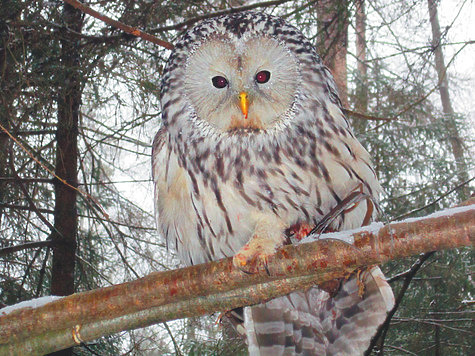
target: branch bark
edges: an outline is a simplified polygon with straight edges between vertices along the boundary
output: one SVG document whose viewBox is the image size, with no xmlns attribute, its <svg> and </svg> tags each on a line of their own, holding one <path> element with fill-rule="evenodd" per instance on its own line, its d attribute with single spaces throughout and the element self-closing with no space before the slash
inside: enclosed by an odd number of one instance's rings
<svg viewBox="0 0 475 356">
<path fill-rule="evenodd" d="M 470 206 L 449 209 L 442 214 L 438 213 L 419 219 L 411 219 L 386 225 L 374 224 L 358 230 L 322 235 L 318 241 L 297 245 L 287 246 L 277 252 L 269 261 L 271 276 L 264 274 L 247 275 L 233 267 L 231 258 L 181 269 L 153 274 L 131 282 L 87 292 L 75 294 L 34 309 L 19 309 L 0 318 L 0 354 L 39 354 L 67 347 L 117 332 L 146 326 L 163 321 L 229 310 L 239 306 L 256 304 L 288 293 L 343 276 L 359 267 L 384 263 L 391 260 L 431 251 L 464 246 L 472 246 L 475 239 L 475 199 L 471 199 Z M 349 244 L 337 239 L 354 242 Z"/>
</svg>

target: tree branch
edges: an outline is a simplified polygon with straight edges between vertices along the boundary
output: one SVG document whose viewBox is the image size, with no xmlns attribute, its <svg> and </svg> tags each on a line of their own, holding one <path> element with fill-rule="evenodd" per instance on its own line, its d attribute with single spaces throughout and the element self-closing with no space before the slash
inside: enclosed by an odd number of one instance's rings
<svg viewBox="0 0 475 356">
<path fill-rule="evenodd" d="M 52 246 L 53 244 L 51 240 L 46 240 L 42 241 L 32 242 L 27 242 L 19 245 L 11 246 L 3 248 L 0 249 L 0 257 L 2 257 L 12 253 L 28 249 L 32 249 L 40 247 L 40 248 L 45 247 Z"/>
<path fill-rule="evenodd" d="M 399 308 L 407 290 L 414 277 L 420 269 L 426 260 L 430 258 L 434 254 L 434 250 L 430 252 L 427 252 L 421 255 L 417 260 L 411 267 L 410 269 L 404 272 L 404 282 L 395 300 L 395 303 L 393 307 L 388 313 L 384 322 L 379 327 L 376 333 L 373 337 L 369 346 L 364 355 L 366 356 L 370 355 L 373 349 L 378 342 L 378 350 L 381 352 L 384 346 L 384 342 L 392 319 L 396 312 Z"/>
<path fill-rule="evenodd" d="M 236 13 L 246 11 L 280 5 L 292 1 L 290 0 L 274 0 L 270 1 L 265 1 L 237 7 L 231 7 L 226 9 L 220 10 L 214 12 L 210 12 L 191 18 L 179 23 L 172 25 L 160 27 L 152 30 L 149 32 L 157 33 L 174 30 L 179 30 L 185 27 L 190 26 L 200 21 L 207 19 L 218 17 L 223 15 Z"/>
<path fill-rule="evenodd" d="M 106 23 L 127 33 L 143 39 L 168 49 L 171 50 L 175 47 L 171 43 L 161 40 L 154 36 L 142 31 L 138 29 L 127 25 L 119 21 L 113 19 L 96 11 L 82 3 L 76 0 L 63 0 L 63 1 L 87 14 L 92 16 Z"/>
<path fill-rule="evenodd" d="M 155 273 L 134 281 L 114 286 L 72 295 L 34 309 L 22 308 L 0 318 L 0 354 L 19 353 L 35 354 L 54 351 L 121 331 L 147 326 L 158 322 L 228 310 L 241 306 L 255 304 L 346 275 L 359 267 L 384 263 L 391 260 L 431 251 L 464 246 L 472 246 L 475 239 L 475 199 L 471 199 L 469 206 L 450 209 L 418 219 L 410 219 L 384 226 L 380 223 L 356 230 L 322 235 L 318 241 L 296 245 L 286 246 L 269 259 L 270 276 L 263 274 L 247 275 L 234 268 L 230 258 L 177 270 Z"/>
</svg>

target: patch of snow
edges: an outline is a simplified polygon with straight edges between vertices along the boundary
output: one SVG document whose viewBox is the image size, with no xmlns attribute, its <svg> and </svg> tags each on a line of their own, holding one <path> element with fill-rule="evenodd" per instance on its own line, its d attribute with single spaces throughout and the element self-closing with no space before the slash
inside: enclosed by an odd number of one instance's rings
<svg viewBox="0 0 475 356">
<path fill-rule="evenodd" d="M 374 222 L 367 226 L 355 229 L 323 234 L 319 236 L 315 234 L 313 234 L 302 239 L 299 243 L 308 243 L 313 242 L 320 239 L 335 239 L 343 241 L 352 244 L 354 243 L 354 239 L 352 235 L 356 233 L 365 231 L 369 232 L 373 234 L 378 234 L 379 230 L 385 225 L 381 222 Z M 425 219 L 430 218 L 436 218 L 444 216 L 450 216 L 458 213 L 475 210 L 475 204 L 466 206 L 451 208 L 436 212 L 426 216 L 414 218 L 410 218 L 400 221 L 396 221 L 391 224 L 402 223 L 411 223 Z M 396 232 L 390 227 L 390 231 L 393 235 Z"/>
<path fill-rule="evenodd" d="M 432 218 L 436 218 L 444 216 L 450 216 L 455 214 L 473 210 L 475 210 L 475 204 L 471 205 L 446 209 L 436 212 L 435 212 L 429 215 L 420 217 L 413 218 L 409 218 L 404 220 L 395 222 L 396 223 L 410 223 L 422 220 L 423 219 Z"/>
<path fill-rule="evenodd" d="M 338 232 L 326 233 L 319 236 L 315 234 L 306 237 L 299 242 L 302 243 L 306 243 L 313 242 L 320 239 L 335 239 L 343 241 L 353 245 L 354 241 L 354 237 L 352 235 L 358 232 L 362 232 L 364 231 L 369 232 L 373 234 L 377 234 L 384 225 L 382 222 L 373 222 L 372 224 L 360 228 L 349 230 L 342 231 Z"/>
<path fill-rule="evenodd" d="M 0 316 L 3 316 L 8 314 L 16 310 L 24 308 L 37 308 L 42 306 L 46 304 L 59 299 L 63 297 L 57 296 L 46 296 L 44 297 L 36 298 L 31 300 L 25 301 L 12 305 L 0 309 Z"/>
</svg>

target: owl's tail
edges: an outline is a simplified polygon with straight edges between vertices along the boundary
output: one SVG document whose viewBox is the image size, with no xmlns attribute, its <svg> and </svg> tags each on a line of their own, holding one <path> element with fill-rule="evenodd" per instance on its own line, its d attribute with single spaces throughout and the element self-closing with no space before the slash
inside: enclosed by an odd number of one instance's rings
<svg viewBox="0 0 475 356">
<path fill-rule="evenodd" d="M 336 294 L 332 296 L 324 290 L 314 287 L 305 292 L 294 292 L 287 296 L 272 300 L 264 304 L 245 308 L 244 312 L 245 326 L 250 355 L 268 355 L 272 356 L 285 355 L 362 355 L 367 348 L 378 327 L 385 320 L 387 312 L 394 306 L 394 296 L 379 267 L 373 267 L 363 272 L 354 274 L 343 281 Z"/>
</svg>

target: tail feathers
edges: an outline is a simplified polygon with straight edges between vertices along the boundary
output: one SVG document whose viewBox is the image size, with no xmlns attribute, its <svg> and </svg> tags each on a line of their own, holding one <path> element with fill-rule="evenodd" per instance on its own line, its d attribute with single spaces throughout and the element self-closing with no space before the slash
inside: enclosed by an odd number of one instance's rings
<svg viewBox="0 0 475 356">
<path fill-rule="evenodd" d="M 368 346 L 379 325 L 384 321 L 387 311 L 391 309 L 394 304 L 394 298 L 391 289 L 385 280 L 379 267 L 374 267 L 359 274 L 355 274 L 343 282 L 338 292 L 333 296 L 316 287 L 312 288 L 305 292 L 294 292 L 287 296 L 275 299 L 263 304 L 244 309 L 245 328 L 247 335 L 250 355 L 274 356 L 283 355 L 362 355 Z"/>
<path fill-rule="evenodd" d="M 394 296 L 379 267 L 374 267 L 363 272 L 359 275 L 354 275 L 342 284 L 341 288 L 335 297 L 326 299 L 325 307 L 321 309 L 320 317 L 323 321 L 324 332 L 328 339 L 329 344 L 326 355 L 362 355 L 369 345 L 372 337 L 376 332 L 380 324 L 384 322 L 387 312 L 394 306 Z"/>
<path fill-rule="evenodd" d="M 244 312 L 244 316 L 250 355 L 274 356 L 279 355 L 322 355 L 325 351 L 325 338 L 323 334 L 319 318 L 310 311 L 305 292 L 296 292 L 287 296 L 275 299 L 260 305 L 245 308 Z"/>
</svg>

